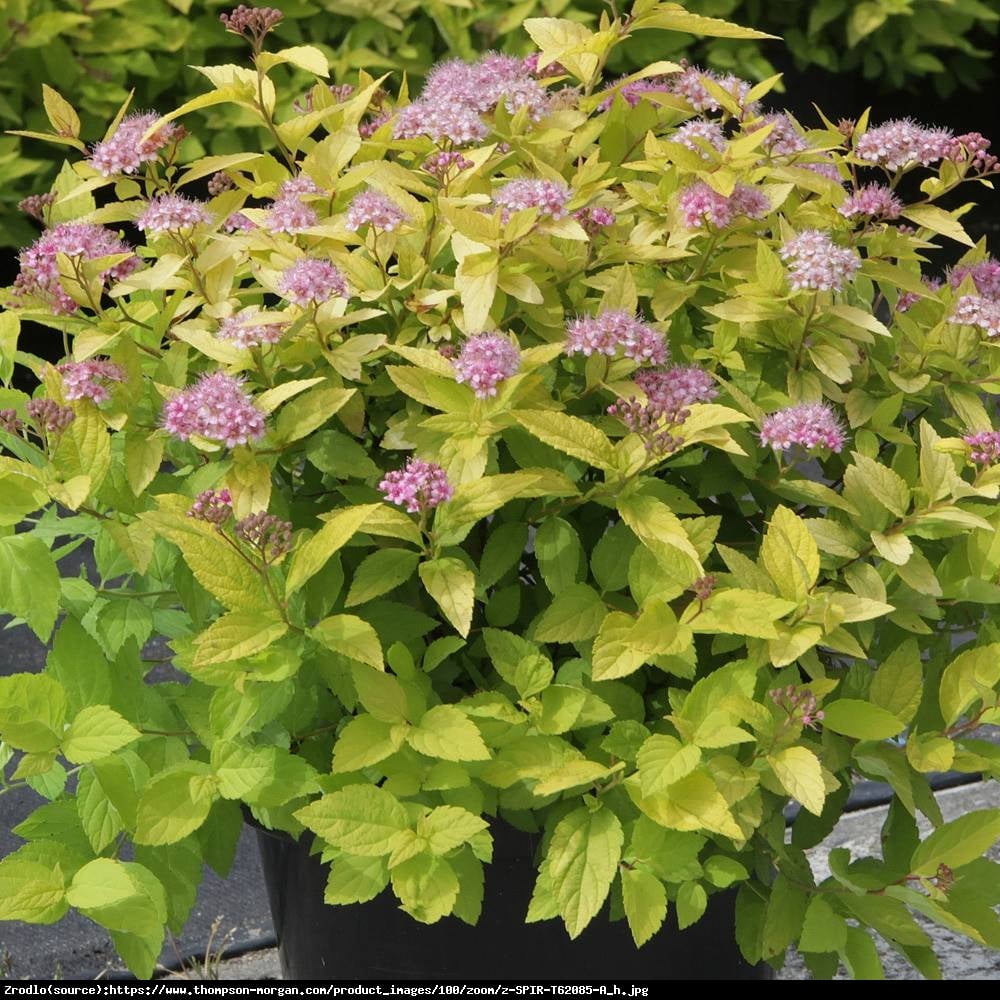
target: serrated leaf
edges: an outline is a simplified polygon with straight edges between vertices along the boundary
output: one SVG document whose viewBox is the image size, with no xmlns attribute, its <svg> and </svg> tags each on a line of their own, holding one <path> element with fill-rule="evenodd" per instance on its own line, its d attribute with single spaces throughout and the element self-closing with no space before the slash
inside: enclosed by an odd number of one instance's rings
<svg viewBox="0 0 1000 1000">
<path fill-rule="evenodd" d="M 66 891 L 64 874 L 58 866 L 50 866 L 21 857 L 16 852 L 0 861 L 0 920 L 17 920 L 35 924 L 51 924 L 60 919 L 67 912 Z"/>
<path fill-rule="evenodd" d="M 323 620 L 310 630 L 311 637 L 327 648 L 380 670 L 384 667 L 382 647 L 376 630 L 366 621 L 354 615 L 334 615 Z"/>
<path fill-rule="evenodd" d="M 961 653 L 946 667 L 941 676 L 939 696 L 941 711 L 947 725 L 953 725 L 971 705 L 1000 682 L 1000 643 L 993 643 L 989 645 L 967 650 Z"/>
<path fill-rule="evenodd" d="M 591 638 L 597 634 L 607 613 L 607 608 L 600 596 L 586 583 L 573 584 L 558 592 L 535 624 L 533 635 L 540 642 L 576 642 Z"/>
<path fill-rule="evenodd" d="M 42 642 L 48 641 L 58 613 L 60 593 L 59 572 L 48 548 L 42 540 L 27 533 L 21 533 L 0 537 L 0 609 L 4 612 L 24 619 Z"/>
<path fill-rule="evenodd" d="M 488 760 L 490 755 L 477 726 L 459 709 L 451 705 L 437 705 L 428 710 L 417 725 L 408 732 L 407 741 L 418 752 L 433 758 L 454 761 L 469 761 Z"/>
<path fill-rule="evenodd" d="M 157 775 L 145 786 L 140 796 L 137 811 L 135 842 L 154 846 L 175 843 L 197 830 L 207 818 L 217 794 L 209 776 L 207 765 L 192 762 Z"/>
<path fill-rule="evenodd" d="M 918 643 L 913 639 L 908 639 L 896 648 L 876 670 L 871 682 L 869 697 L 874 704 L 890 713 L 904 723 L 910 723 L 921 701 L 923 686 L 923 671 Z"/>
<path fill-rule="evenodd" d="M 678 890 L 675 905 L 679 929 L 683 930 L 699 921 L 704 914 L 707 907 L 708 899 L 706 891 L 700 883 L 694 881 L 690 881 L 682 884 Z"/>
<path fill-rule="evenodd" d="M 303 825 L 332 846 L 350 854 L 362 857 L 382 857 L 392 853 L 410 831 L 410 824 L 405 808 L 392 794 L 383 788 L 365 783 L 352 785 L 328 794 L 297 811 L 294 815 Z"/>
<path fill-rule="evenodd" d="M 914 851 L 910 864 L 911 873 L 917 875 L 932 876 L 937 874 L 939 866 L 944 865 L 952 869 L 957 869 L 983 856 L 1000 838 L 1000 809 L 985 809 L 967 813 L 939 827 L 926 838 Z"/>
<path fill-rule="evenodd" d="M 440 806 L 433 809 L 418 821 L 416 831 L 419 836 L 425 838 L 432 853 L 439 855 L 444 855 L 463 845 L 479 834 L 488 829 L 488 823 L 482 817 L 457 806 Z"/>
<path fill-rule="evenodd" d="M 285 593 L 289 596 L 298 590 L 322 568 L 334 554 L 342 548 L 377 510 L 380 505 L 371 504 L 344 508 L 334 513 L 313 537 L 297 548 L 292 556 L 285 586 Z"/>
<path fill-rule="evenodd" d="M 288 624 L 274 611 L 237 611 L 226 613 L 195 638 L 196 651 L 193 662 L 195 667 L 227 662 L 248 657 L 268 648 L 288 631 Z"/>
<path fill-rule="evenodd" d="M 701 761 L 701 751 L 697 746 L 683 745 L 674 737 L 663 734 L 656 734 L 648 738 L 639 750 L 636 760 L 639 771 L 643 796 L 648 797 L 665 791 L 673 784 L 692 772 Z"/>
<path fill-rule="evenodd" d="M 659 879 L 643 869 L 623 867 L 621 873 L 623 904 L 630 931 L 637 948 L 642 946 L 656 934 L 662 925 L 667 913 L 667 899 L 665 887 Z"/>
<path fill-rule="evenodd" d="M 379 895 L 389 885 L 389 870 L 383 857 L 357 857 L 345 854 L 333 861 L 324 896 L 324 902 L 330 905 L 348 905 L 367 902 Z"/>
<path fill-rule="evenodd" d="M 866 740 L 883 740 L 898 735 L 905 725 L 893 714 L 883 708 L 862 700 L 842 698 L 824 705 L 824 727 L 834 732 L 857 739 Z"/>
<path fill-rule="evenodd" d="M 377 719 L 370 715 L 362 714 L 349 721 L 339 735 L 334 747 L 332 773 L 337 774 L 361 770 L 380 762 L 400 749 L 405 741 L 405 727 Z"/>
<path fill-rule="evenodd" d="M 351 584 L 344 606 L 349 608 L 366 602 L 389 592 L 403 583 L 411 576 L 419 561 L 419 554 L 403 549 L 394 548 L 379 550 L 367 556 L 357 568 L 352 577 Z"/>
<path fill-rule="evenodd" d="M 406 912 L 420 923 L 432 924 L 451 913 L 457 900 L 460 889 L 459 882 L 454 870 L 446 860 L 428 853 L 421 853 L 394 867 L 391 874 L 392 887 Z"/>
<path fill-rule="evenodd" d="M 801 603 L 806 597 L 818 578 L 820 565 L 819 551 L 815 541 L 802 520 L 786 507 L 779 505 L 772 517 L 760 549 L 760 561 L 777 586 L 781 595 L 789 600 Z"/>
<path fill-rule="evenodd" d="M 419 564 L 418 574 L 427 592 L 436 602 L 447 619 L 463 637 L 467 637 L 472 622 L 475 588 L 475 575 L 460 559 L 449 557 L 443 557 Z"/>
<path fill-rule="evenodd" d="M 109 755 L 140 738 L 141 733 L 118 713 L 103 704 L 84 707 L 74 718 L 62 741 L 62 750 L 68 760 L 77 764 L 87 763 Z"/>
<path fill-rule="evenodd" d="M 599 430 L 587 421 L 558 411 L 538 410 L 517 410 L 511 415 L 530 434 L 549 446 L 604 470 L 615 469 L 614 449 L 609 439 Z"/>
<path fill-rule="evenodd" d="M 767 756 L 767 760 L 778 780 L 791 797 L 802 804 L 808 811 L 818 816 L 822 813 L 826 794 L 820 761 L 813 752 L 803 747 L 790 747 Z"/>
<path fill-rule="evenodd" d="M 811 900 L 806 910 L 798 946 L 800 951 L 810 953 L 825 953 L 842 949 L 846 943 L 847 935 L 847 925 L 843 917 L 836 913 L 821 896 L 816 895 Z"/>
<path fill-rule="evenodd" d="M 597 914 L 606 899 L 618 868 L 624 839 L 621 823 L 609 807 L 594 809 L 578 808 L 560 820 L 553 832 L 543 866 L 570 938 L 576 938 Z"/>
</svg>

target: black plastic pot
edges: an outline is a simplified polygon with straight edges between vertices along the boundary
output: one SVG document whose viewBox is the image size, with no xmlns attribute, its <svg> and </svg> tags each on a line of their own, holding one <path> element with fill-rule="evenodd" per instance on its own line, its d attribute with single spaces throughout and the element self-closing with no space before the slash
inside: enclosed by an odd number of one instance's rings
<svg viewBox="0 0 1000 1000">
<path fill-rule="evenodd" d="M 770 979 L 774 974 L 767 965 L 751 966 L 741 956 L 734 936 L 734 892 L 713 896 L 706 915 L 693 927 L 678 932 L 672 913 L 661 932 L 637 951 L 624 920 L 610 924 L 604 912 L 573 942 L 559 921 L 524 924 L 536 872 L 533 859 L 538 839 L 504 825 L 493 824 L 495 847 L 494 862 L 487 866 L 483 912 L 476 928 L 450 917 L 430 927 L 418 923 L 401 910 L 396 899 L 388 889 L 370 903 L 351 907 L 326 905 L 322 900 L 329 869 L 309 853 L 309 839 L 298 840 L 257 827 L 257 835 L 284 977 L 309 980 L 458 980 L 599 981 Z"/>
</svg>

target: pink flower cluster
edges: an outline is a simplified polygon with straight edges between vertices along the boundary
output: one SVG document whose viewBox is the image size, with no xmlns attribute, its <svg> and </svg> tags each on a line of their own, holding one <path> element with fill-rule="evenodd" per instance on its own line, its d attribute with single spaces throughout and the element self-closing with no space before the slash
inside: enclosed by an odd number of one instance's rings
<svg viewBox="0 0 1000 1000">
<path fill-rule="evenodd" d="M 573 217 L 582 227 L 589 236 L 593 236 L 601 229 L 615 223 L 615 215 L 611 210 L 601 206 L 594 206 L 578 210 L 573 213 Z"/>
<path fill-rule="evenodd" d="M 679 143 L 690 150 L 699 154 L 701 158 L 707 160 L 711 159 L 710 149 L 720 152 L 725 149 L 727 139 L 719 122 L 697 118 L 680 125 L 669 138 L 671 141 Z"/>
<path fill-rule="evenodd" d="M 219 371 L 202 375 L 194 385 L 175 394 L 165 405 L 163 411 L 163 427 L 184 442 L 194 435 L 223 443 L 230 448 L 260 439 L 265 433 L 265 416 L 254 404 L 252 399 L 243 389 L 241 380 Z"/>
<path fill-rule="evenodd" d="M 768 125 L 772 126 L 771 130 L 761 145 L 771 156 L 789 156 L 798 154 L 809 149 L 809 145 L 805 138 L 798 132 L 793 121 L 786 111 L 765 114 L 745 127 L 748 132 L 756 131 Z"/>
<path fill-rule="evenodd" d="M 635 107 L 645 94 L 654 92 L 671 93 L 685 98 L 697 112 L 718 111 L 721 105 L 709 92 L 703 81 L 710 80 L 732 95 L 745 113 L 754 113 L 758 106 L 757 102 L 745 105 L 751 84 L 731 74 L 722 75 L 694 66 L 687 66 L 682 71 L 664 76 L 653 76 L 623 83 L 619 81 L 606 89 L 607 96 L 598 107 L 599 112 L 607 110 L 612 106 L 616 93 L 631 107 Z"/>
<path fill-rule="evenodd" d="M 181 129 L 173 123 L 166 123 L 144 139 L 145 134 L 161 117 L 153 111 L 129 115 L 122 120 L 113 134 L 93 147 L 90 159 L 91 164 L 103 177 L 134 173 L 141 164 L 155 160 L 160 150 L 182 135 Z"/>
<path fill-rule="evenodd" d="M 896 304 L 896 311 L 901 313 L 905 312 L 923 297 L 913 292 L 902 292 L 899 297 Z M 929 293 L 933 293 L 940 289 L 943 283 L 940 278 L 932 277 L 921 277 L 922 284 L 925 285 Z"/>
<path fill-rule="evenodd" d="M 670 453 L 682 445 L 684 440 L 672 434 L 672 429 L 682 424 L 690 414 L 689 408 L 692 404 L 712 401 L 718 394 L 718 389 L 708 372 L 696 366 L 676 366 L 666 369 L 642 371 L 635 375 L 634 380 L 648 398 L 642 403 L 634 396 L 627 399 L 619 399 L 607 411 L 610 415 L 617 416 L 630 430 L 643 438 L 647 451 L 661 455 Z"/>
<path fill-rule="evenodd" d="M 375 231 L 386 232 L 392 231 L 408 220 L 407 214 L 392 200 L 376 190 L 368 189 L 354 196 L 348 208 L 346 228 L 354 232 L 366 224 L 370 224 Z"/>
<path fill-rule="evenodd" d="M 534 78 L 524 60 L 495 53 L 489 53 L 472 65 L 457 59 L 440 63 L 431 70 L 419 99 L 399 111 L 394 130 L 395 137 L 403 139 L 425 135 L 437 142 L 445 140 L 459 145 L 484 140 L 489 130 L 481 116 L 493 110 L 502 101 L 507 111 L 513 114 L 524 106 L 532 120 L 539 121 L 548 109 L 549 95 Z"/>
<path fill-rule="evenodd" d="M 607 95 L 598 107 L 598 111 L 605 111 L 611 108 L 616 95 L 621 97 L 628 106 L 633 108 L 637 106 L 645 94 L 658 92 L 663 93 L 669 92 L 670 86 L 666 77 L 662 76 L 652 76 L 623 83 L 619 80 L 604 90 Z"/>
<path fill-rule="evenodd" d="M 816 698 L 809 688 L 798 690 L 791 684 L 785 688 L 772 690 L 770 694 L 776 705 L 783 709 L 791 720 L 798 721 L 801 725 L 816 729 L 816 723 L 824 720 L 825 716 L 824 710 L 818 709 L 818 703 Z"/>
<path fill-rule="evenodd" d="M 759 219 L 767 215 L 771 207 L 768 197 L 758 188 L 739 182 L 735 186 L 732 194 L 728 197 L 720 194 L 703 181 L 696 181 L 680 194 L 680 207 L 685 225 L 689 228 L 700 228 L 706 221 L 715 228 L 725 228 L 740 216 Z"/>
<path fill-rule="evenodd" d="M 217 526 L 228 520 L 232 515 L 232 497 L 228 489 L 202 491 L 198 494 L 194 503 L 187 513 L 187 517 L 208 522 Z"/>
<path fill-rule="evenodd" d="M 637 317 L 623 310 L 607 310 L 595 316 L 579 317 L 568 324 L 566 350 L 568 354 L 581 353 L 588 357 L 597 354 L 613 357 L 620 351 L 625 356 L 641 363 L 661 365 L 667 361 L 668 347 L 662 335 L 652 327 L 644 323 Z"/>
<path fill-rule="evenodd" d="M 223 171 L 218 171 L 209 178 L 207 185 L 207 189 L 210 196 L 215 197 L 235 187 L 233 179 Z"/>
<path fill-rule="evenodd" d="M 71 408 L 62 406 L 51 399 L 40 398 L 30 400 L 26 405 L 26 412 L 40 434 L 60 434 L 75 420 L 75 413 Z"/>
<path fill-rule="evenodd" d="M 127 258 L 109 266 L 101 272 L 102 280 L 121 280 L 138 268 L 141 262 L 132 252 L 132 248 L 110 230 L 98 225 L 77 222 L 61 224 L 42 233 L 38 239 L 19 253 L 20 270 L 13 287 L 14 300 L 26 296 L 34 296 L 48 301 L 56 314 L 68 314 L 77 310 L 77 304 L 62 287 L 57 262 L 57 255 L 62 254 L 88 261 L 113 255 L 128 254 Z"/>
<path fill-rule="evenodd" d="M 845 434 L 832 408 L 827 403 L 805 403 L 782 409 L 766 417 L 760 430 L 760 440 L 763 445 L 772 447 L 776 451 L 785 451 L 797 445 L 809 451 L 821 446 L 839 454 L 845 443 Z"/>
<path fill-rule="evenodd" d="M 950 318 L 950 322 L 961 325 L 967 325 L 980 327 L 990 339 L 1000 336 L 1000 300 L 974 295 L 964 295 L 959 298 L 955 304 Z"/>
<path fill-rule="evenodd" d="M 838 208 L 838 212 L 846 218 L 867 217 L 872 219 L 889 220 L 897 219 L 903 210 L 903 204 L 889 187 L 877 184 L 871 184 L 862 187 L 850 194 Z"/>
<path fill-rule="evenodd" d="M 927 166 L 948 156 L 953 147 L 954 136 L 949 129 L 924 127 L 910 119 L 888 121 L 867 131 L 856 141 L 854 151 L 857 157 L 865 162 L 895 170 L 916 164 Z"/>
<path fill-rule="evenodd" d="M 360 123 L 358 127 L 359 135 L 363 138 L 369 138 L 383 126 L 393 118 L 393 111 L 386 109 L 379 112 L 373 116 Z M 405 136 L 411 138 L 422 133 L 418 129 L 414 136 Z M 471 138 L 463 141 L 473 141 Z M 484 131 L 485 136 L 485 126 Z"/>
<path fill-rule="evenodd" d="M 320 190 L 307 175 L 303 174 L 283 183 L 279 189 L 277 198 L 273 203 L 266 218 L 266 226 L 271 232 L 299 233 L 317 224 L 319 220 L 314 209 L 301 199 L 303 195 L 319 194 Z"/>
<path fill-rule="evenodd" d="M 284 320 L 261 321 L 258 317 L 260 310 L 258 306 L 249 306 L 238 313 L 223 319 L 215 335 L 220 339 L 231 341 L 241 348 L 257 347 L 266 344 L 274 344 L 281 340 L 286 324 Z"/>
<path fill-rule="evenodd" d="M 223 224 L 223 230 L 227 233 L 232 233 L 240 231 L 251 231 L 260 227 L 241 212 L 234 212 L 227 217 Z"/>
<path fill-rule="evenodd" d="M 478 398 L 496 397 L 498 384 L 518 372 L 521 359 L 519 350 L 509 339 L 497 333 L 482 333 L 471 337 L 465 342 L 458 357 L 453 361 L 457 382 L 468 384 Z"/>
<path fill-rule="evenodd" d="M 409 513 L 422 513 L 450 500 L 454 491 L 443 468 L 435 464 L 411 457 L 403 469 L 387 473 L 380 483 L 379 488 L 387 501 L 404 506 Z"/>
<path fill-rule="evenodd" d="M 154 197 L 136 220 L 135 224 L 138 229 L 151 233 L 172 232 L 190 228 L 200 223 L 206 223 L 211 219 L 205 204 L 177 194 L 162 194 Z"/>
<path fill-rule="evenodd" d="M 548 180 L 532 178 L 520 178 L 506 182 L 494 195 L 492 204 L 501 210 L 501 220 L 506 223 L 513 213 L 531 208 L 538 208 L 540 217 L 546 217 L 556 220 L 563 218 L 567 213 L 566 206 L 572 196 L 571 190 L 564 184 Z"/>
<path fill-rule="evenodd" d="M 326 260 L 316 258 L 306 257 L 298 260 L 283 272 L 278 283 L 278 291 L 290 301 L 300 306 L 326 302 L 333 296 L 348 298 L 349 291 L 346 279 L 340 270 Z"/>
<path fill-rule="evenodd" d="M 862 262 L 854 250 L 837 246 L 827 233 L 816 230 L 804 230 L 798 235 L 787 242 L 779 249 L 779 254 L 789 265 L 789 284 L 796 290 L 807 289 L 840 291 L 860 268 Z"/>
<path fill-rule="evenodd" d="M 1000 262 L 991 256 L 975 264 L 960 264 L 950 269 L 947 276 L 949 286 L 953 288 L 959 287 L 965 278 L 970 276 L 979 294 L 989 299 L 1000 299 Z"/>
<path fill-rule="evenodd" d="M 126 381 L 126 372 L 118 365 L 105 359 L 92 359 L 82 362 L 67 362 L 58 366 L 57 370 L 63 378 L 66 398 L 72 400 L 88 398 L 99 404 L 110 398 L 109 382 L 120 383 Z"/>
<path fill-rule="evenodd" d="M 970 446 L 970 457 L 976 464 L 990 465 L 1000 461 L 1000 431 L 988 430 L 975 432 L 963 436 L 963 441 Z"/>
</svg>

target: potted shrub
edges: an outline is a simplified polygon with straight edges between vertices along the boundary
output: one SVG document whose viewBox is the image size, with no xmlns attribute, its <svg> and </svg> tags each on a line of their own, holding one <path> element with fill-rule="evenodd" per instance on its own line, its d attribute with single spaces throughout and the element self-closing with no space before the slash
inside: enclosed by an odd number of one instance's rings
<svg viewBox="0 0 1000 1000">
<path fill-rule="evenodd" d="M 879 975 L 873 930 L 930 977 L 938 965 L 914 913 L 996 945 L 997 865 L 982 856 L 1000 834 L 1000 810 L 980 810 L 943 824 L 926 775 L 945 768 L 996 775 L 1000 750 L 975 732 L 997 718 L 1000 637 L 995 619 L 1000 438 L 985 400 L 998 390 L 998 266 L 937 200 L 997 173 L 986 139 L 875 118 L 809 128 L 762 104 L 771 88 L 663 62 L 621 81 L 601 78 L 609 53 L 643 30 L 754 33 L 645 0 L 592 31 L 566 19 L 528 20 L 538 55 L 444 62 L 414 99 L 363 73 L 354 86 L 329 84 L 323 53 L 308 46 L 268 50 L 276 10 L 239 8 L 223 20 L 249 42 L 251 65 L 201 68 L 213 88 L 165 115 L 125 108 L 43 204 L 62 214 L 26 249 L 0 319 L 5 381 L 16 363 L 35 368 L 38 391 L 1 390 L 0 606 L 54 644 L 45 673 L 0 678 L 0 722 L 7 787 L 28 784 L 49 800 L 17 829 L 27 844 L 0 863 L 0 918 L 52 923 L 72 907 L 107 927 L 132 970 L 150 976 L 166 927 L 183 924 L 204 861 L 225 872 L 247 809 L 259 826 L 314 846 L 332 907 L 393 898 L 417 923 L 476 922 L 494 844 L 509 826 L 540 841 L 527 919 L 560 921 L 575 939 L 608 908 L 639 946 L 655 937 L 669 911 L 681 927 L 696 923 L 718 890 L 737 888 L 733 939 L 748 963 L 779 963 L 794 944 L 816 974 Z M 888 780 L 894 791 L 881 858 L 830 852 L 830 876 L 818 883 L 803 854 L 834 827 L 857 776 Z M 211 104 L 258 116 L 266 145 L 180 164 L 175 155 L 182 116 Z M 14 351 L 20 318 L 46 324 L 67 348 L 55 367 Z M 278 116 L 277 82 L 289 64 L 317 75 L 309 110 Z M 60 579 L 55 559 L 92 542 L 98 576 Z M 939 241 L 967 248 L 942 282 L 920 268 Z M 167 676 L 142 653 L 150 636 L 168 639 L 173 663 Z M 802 806 L 786 844 L 784 808 Z"/>
</svg>

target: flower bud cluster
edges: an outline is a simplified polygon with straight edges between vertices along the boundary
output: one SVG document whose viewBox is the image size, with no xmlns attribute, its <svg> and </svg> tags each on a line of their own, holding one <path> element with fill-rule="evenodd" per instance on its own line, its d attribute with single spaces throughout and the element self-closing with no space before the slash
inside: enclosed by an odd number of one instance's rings
<svg viewBox="0 0 1000 1000">
<path fill-rule="evenodd" d="M 71 408 L 63 406 L 50 399 L 41 398 L 29 400 L 26 406 L 26 412 L 37 430 L 43 434 L 58 434 L 64 431 L 75 419 L 75 413 Z"/>
<path fill-rule="evenodd" d="M 265 561 L 272 561 L 279 558 L 292 548 L 292 523 L 262 511 L 248 516 L 236 522 L 233 530 L 236 537 L 257 549 Z"/>
<path fill-rule="evenodd" d="M 789 719 L 800 723 L 804 726 L 814 729 L 818 728 L 817 723 L 822 722 L 825 717 L 824 711 L 818 708 L 818 703 L 816 698 L 809 688 L 803 688 L 799 689 L 791 684 L 784 688 L 774 689 L 769 692 L 773 701 L 788 714 Z"/>
<path fill-rule="evenodd" d="M 47 221 L 48 208 L 54 203 L 56 196 L 53 192 L 31 195 L 21 200 L 18 204 L 18 209 L 25 214 L 43 223 Z"/>
<path fill-rule="evenodd" d="M 963 436 L 963 440 L 970 448 L 970 457 L 974 463 L 985 465 L 991 465 L 1000 460 L 1000 431 L 992 430 L 986 430 L 969 433 Z"/>
<path fill-rule="evenodd" d="M 24 426 L 22 421 L 18 418 L 16 410 L 12 408 L 0 408 L 0 430 L 12 434 L 21 434 Z"/>
<path fill-rule="evenodd" d="M 283 18 L 283 13 L 278 9 L 266 7 L 251 7 L 241 4 L 228 14 L 223 13 L 218 16 L 226 31 L 245 37 L 257 49 L 266 35 L 278 25 Z"/>
<path fill-rule="evenodd" d="M 226 522 L 233 514 L 231 492 L 227 489 L 202 491 L 198 494 L 192 506 L 187 513 L 188 517 L 218 526 Z"/>
</svg>

